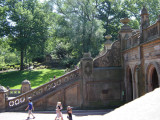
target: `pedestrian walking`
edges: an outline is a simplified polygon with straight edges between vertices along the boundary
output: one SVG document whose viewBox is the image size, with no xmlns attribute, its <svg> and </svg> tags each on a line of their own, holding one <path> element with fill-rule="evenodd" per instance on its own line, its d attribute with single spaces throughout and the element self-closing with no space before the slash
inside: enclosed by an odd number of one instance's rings
<svg viewBox="0 0 160 120">
<path fill-rule="evenodd" d="M 34 110 L 33 104 L 31 99 L 29 99 L 29 102 L 27 108 L 24 110 L 28 110 L 28 115 L 27 120 L 31 119 L 30 118 L 30 115 L 32 115 L 34 120 L 35 118 L 35 117 L 32 112 L 32 110 Z"/>
<path fill-rule="evenodd" d="M 68 114 L 67 118 L 70 120 L 72 120 L 72 109 L 69 105 L 67 108 L 67 114 Z"/>
<path fill-rule="evenodd" d="M 57 120 L 63 120 L 62 112 L 61 111 L 63 108 L 61 102 L 57 102 L 56 111 L 56 115 L 57 113 L 55 120 L 59 119 Z"/>
</svg>

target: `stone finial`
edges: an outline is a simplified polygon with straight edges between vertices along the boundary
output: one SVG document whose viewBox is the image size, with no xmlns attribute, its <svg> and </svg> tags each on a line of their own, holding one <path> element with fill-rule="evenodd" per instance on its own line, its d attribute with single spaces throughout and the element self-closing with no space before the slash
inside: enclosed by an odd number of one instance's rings
<svg viewBox="0 0 160 120">
<path fill-rule="evenodd" d="M 4 86 L 0 86 L 0 92 L 3 92 L 1 93 L 6 92 L 8 91 Z"/>
<path fill-rule="evenodd" d="M 124 24 L 124 25 L 129 23 L 130 21 L 130 19 L 126 18 L 124 18 L 119 21 Z"/>
<path fill-rule="evenodd" d="M 30 90 L 31 90 L 31 84 L 29 80 L 25 80 L 22 82 L 21 93 L 24 93 Z"/>
<path fill-rule="evenodd" d="M 143 8 L 141 12 L 141 16 L 144 15 L 149 15 L 147 10 L 144 5 Z"/>
<path fill-rule="evenodd" d="M 112 38 L 112 36 L 111 35 L 107 35 L 104 37 L 108 40 Z"/>
<path fill-rule="evenodd" d="M 83 54 L 83 58 L 86 58 L 87 56 L 87 58 L 90 57 L 91 57 L 91 53 L 89 52 L 90 53 L 85 53 Z"/>
<path fill-rule="evenodd" d="M 132 30 L 129 25 L 127 25 L 130 21 L 130 19 L 126 18 L 124 18 L 119 21 L 124 24 L 121 29 L 120 31 L 130 31 L 131 33 Z"/>
<path fill-rule="evenodd" d="M 24 84 L 31 84 L 29 80 L 25 80 L 21 83 Z"/>
<path fill-rule="evenodd" d="M 111 35 L 107 35 L 104 37 L 108 40 L 104 43 L 105 45 L 105 49 L 110 49 L 110 47 L 112 43 L 112 41 L 110 39 L 113 37 Z"/>
</svg>

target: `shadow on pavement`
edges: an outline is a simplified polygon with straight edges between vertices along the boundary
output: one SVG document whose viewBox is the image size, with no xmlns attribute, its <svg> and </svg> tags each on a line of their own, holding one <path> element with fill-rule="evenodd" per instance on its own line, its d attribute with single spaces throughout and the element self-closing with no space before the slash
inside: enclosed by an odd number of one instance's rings
<svg viewBox="0 0 160 120">
<path fill-rule="evenodd" d="M 104 115 L 112 111 L 113 111 L 113 109 L 110 109 L 106 110 L 89 110 L 75 111 L 73 109 L 73 115 L 78 116 L 83 116 L 96 115 Z"/>
</svg>

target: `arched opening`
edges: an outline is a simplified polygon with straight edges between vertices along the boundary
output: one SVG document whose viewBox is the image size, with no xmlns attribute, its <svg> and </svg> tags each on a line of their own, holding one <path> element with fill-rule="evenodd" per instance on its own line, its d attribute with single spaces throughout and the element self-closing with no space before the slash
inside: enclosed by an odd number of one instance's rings
<svg viewBox="0 0 160 120">
<path fill-rule="evenodd" d="M 151 82 L 152 90 L 154 90 L 154 89 L 159 87 L 158 79 L 158 75 L 156 69 L 154 68 L 152 72 L 151 78 Z"/>
<path fill-rule="evenodd" d="M 132 76 L 131 69 L 129 69 L 128 72 L 128 101 L 132 101 L 133 99 L 133 89 Z"/>
<path fill-rule="evenodd" d="M 159 81 L 157 69 L 154 67 L 157 66 L 152 64 L 148 66 L 147 75 L 147 79 L 148 77 L 147 82 L 148 88 L 148 92 L 155 90 L 154 89 L 159 87 Z"/>
</svg>

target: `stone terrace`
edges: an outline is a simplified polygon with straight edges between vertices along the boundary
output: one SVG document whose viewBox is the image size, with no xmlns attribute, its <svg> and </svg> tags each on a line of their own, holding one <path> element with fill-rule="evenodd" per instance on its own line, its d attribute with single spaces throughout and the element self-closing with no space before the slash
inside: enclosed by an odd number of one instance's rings
<svg viewBox="0 0 160 120">
<path fill-rule="evenodd" d="M 74 110 L 73 119 L 76 120 L 160 120 L 160 97 L 159 92 L 160 94 L 160 88 L 158 88 L 153 91 L 153 92 L 148 93 L 141 97 L 131 102 L 112 111 L 113 110 Z M 22 112 L 3 112 L 5 113 L 0 113 L 0 120 L 25 120 L 27 116 L 27 111 L 26 113 Z M 54 110 L 54 112 L 50 112 L 44 111 L 46 112 L 35 112 L 36 119 L 34 120 L 43 120 L 45 119 L 50 120 L 54 120 L 54 119 L 56 115 Z M 65 120 L 67 115 L 68 114 L 63 114 L 64 118 L 64 120 Z M 67 111 L 63 111 L 63 112 L 64 113 Z"/>
</svg>

